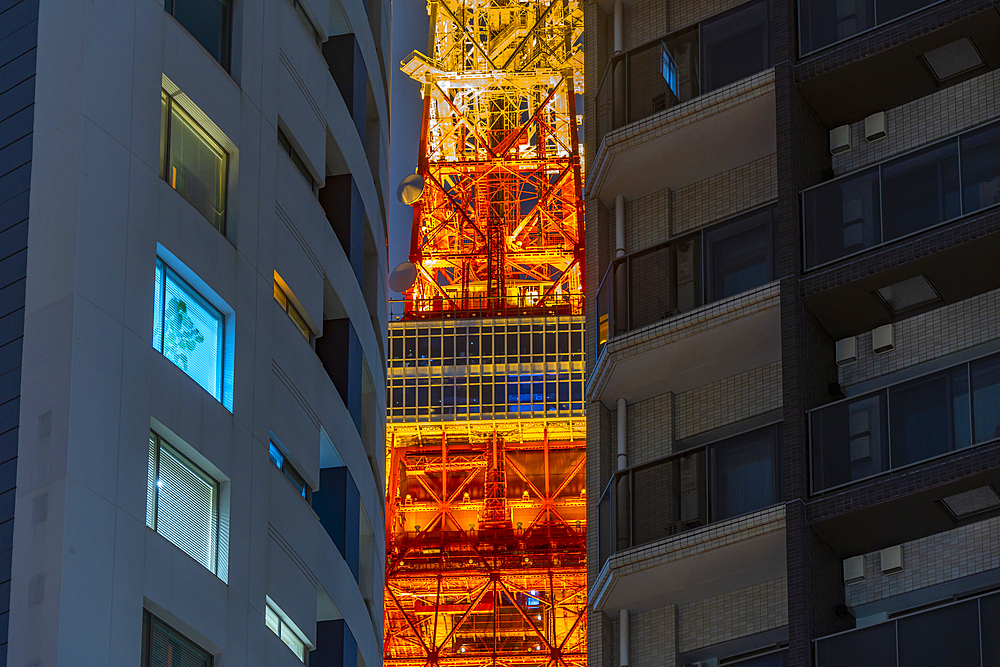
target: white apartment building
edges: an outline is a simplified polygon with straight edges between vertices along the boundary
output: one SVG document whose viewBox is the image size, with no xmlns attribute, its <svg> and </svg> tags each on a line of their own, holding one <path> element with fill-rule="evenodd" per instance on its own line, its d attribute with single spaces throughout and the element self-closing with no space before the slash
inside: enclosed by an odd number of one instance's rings
<svg viewBox="0 0 1000 667">
<path fill-rule="evenodd" d="M 386 273 L 390 0 L 3 0 L 0 8 L 0 502 L 0 663 L 14 665 L 146 665 L 378 667 L 381 663 L 383 610 Z"/>
</svg>

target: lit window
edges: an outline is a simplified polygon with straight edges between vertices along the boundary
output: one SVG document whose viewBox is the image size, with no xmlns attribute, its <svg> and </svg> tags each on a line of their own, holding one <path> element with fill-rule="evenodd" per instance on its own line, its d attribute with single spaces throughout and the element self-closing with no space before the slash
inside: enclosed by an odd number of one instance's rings
<svg viewBox="0 0 1000 667">
<path fill-rule="evenodd" d="M 155 273 L 153 347 L 182 370 L 217 399 L 231 409 L 231 400 L 223 400 L 223 373 L 224 315 L 157 258 Z"/>
<path fill-rule="evenodd" d="M 231 4 L 229 0 L 165 0 L 164 9 L 170 14 L 225 68 L 229 69 L 231 19 Z"/>
<path fill-rule="evenodd" d="M 277 134 L 277 139 L 282 152 L 288 155 L 293 164 L 315 194 L 318 193 L 318 187 L 307 167 L 304 161 L 285 133 L 278 127 Z"/>
<path fill-rule="evenodd" d="M 166 91 L 161 91 L 161 177 L 221 232 L 225 234 L 226 195 L 229 155 Z"/>
<path fill-rule="evenodd" d="M 150 430 L 147 488 L 146 524 L 211 571 L 218 574 L 219 534 L 219 483 L 171 446 L 154 432 Z"/>
<path fill-rule="evenodd" d="M 157 667 L 163 665 L 182 665 L 186 667 L 213 667 L 213 656 L 205 651 L 149 613 L 144 610 L 143 615 L 143 627 L 141 667 Z"/>
<path fill-rule="evenodd" d="M 286 461 L 284 456 L 278 447 L 272 441 L 269 445 L 269 457 L 271 461 L 285 476 L 292 485 L 293 485 L 303 498 L 307 498 L 307 486 L 301 475 Z"/>
<path fill-rule="evenodd" d="M 296 631 L 293 629 L 270 603 L 266 603 L 265 608 L 265 625 L 286 644 L 301 661 L 305 663 L 306 644 Z"/>
<path fill-rule="evenodd" d="M 274 283 L 274 295 L 275 301 L 279 304 L 296 326 L 307 341 L 310 340 L 311 331 L 304 318 L 288 296 L 280 284 L 276 280 Z"/>
</svg>

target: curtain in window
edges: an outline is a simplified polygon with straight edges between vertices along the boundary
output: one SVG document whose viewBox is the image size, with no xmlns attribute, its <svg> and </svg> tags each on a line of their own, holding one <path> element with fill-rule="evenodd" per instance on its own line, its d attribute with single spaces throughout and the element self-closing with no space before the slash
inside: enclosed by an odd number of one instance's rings
<svg viewBox="0 0 1000 667">
<path fill-rule="evenodd" d="M 770 428 L 751 433 L 713 446 L 710 454 L 712 473 L 710 489 L 712 499 L 711 512 L 713 521 L 736 516 L 772 505 L 777 499 L 778 479 L 777 475 L 778 463 L 776 453 L 776 429 Z"/>
<path fill-rule="evenodd" d="M 193 290 L 159 260 L 157 260 L 155 280 L 153 346 L 217 399 L 222 400 L 222 372 L 223 318 L 220 312 Z"/>
<path fill-rule="evenodd" d="M 219 230 L 224 232 L 225 204 L 228 154 L 196 122 L 175 103 L 170 104 L 168 157 L 165 177 L 168 183 L 176 190 Z"/>
<path fill-rule="evenodd" d="M 144 619 L 144 645 L 142 667 L 211 667 L 213 660 L 212 655 L 202 650 L 173 630 L 146 613 Z"/>
</svg>

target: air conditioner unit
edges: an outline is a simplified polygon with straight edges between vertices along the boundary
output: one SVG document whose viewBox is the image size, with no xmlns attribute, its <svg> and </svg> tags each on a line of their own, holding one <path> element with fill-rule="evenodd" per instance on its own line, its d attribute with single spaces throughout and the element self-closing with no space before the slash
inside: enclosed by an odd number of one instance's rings
<svg viewBox="0 0 1000 667">
<path fill-rule="evenodd" d="M 849 125 L 842 125 L 831 130 L 829 135 L 830 139 L 830 150 L 831 154 L 836 155 L 849 151 L 851 149 L 850 142 L 851 133 Z"/>
</svg>

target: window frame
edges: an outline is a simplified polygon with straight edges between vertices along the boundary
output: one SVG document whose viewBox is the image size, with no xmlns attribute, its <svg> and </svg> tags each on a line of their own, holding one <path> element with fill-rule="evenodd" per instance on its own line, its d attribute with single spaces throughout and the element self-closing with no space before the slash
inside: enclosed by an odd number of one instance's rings
<svg viewBox="0 0 1000 667">
<path fill-rule="evenodd" d="M 150 460 L 147 466 L 147 498 L 146 527 L 154 531 L 176 547 L 188 555 L 215 575 L 219 576 L 222 553 L 220 542 L 222 518 L 222 483 L 183 453 L 151 427 L 149 432 Z M 160 502 L 160 466 L 161 452 L 164 448 L 176 460 L 212 488 L 212 517 L 210 566 L 206 564 L 167 537 L 159 528 Z"/>
<path fill-rule="evenodd" d="M 164 11 L 180 25 L 224 70 L 227 74 L 231 74 L 232 60 L 232 52 L 233 10 L 234 0 L 222 0 L 225 5 L 223 21 L 223 30 L 220 59 L 215 58 L 204 44 L 176 17 L 174 7 L 177 0 L 164 0 Z"/>
<path fill-rule="evenodd" d="M 226 392 L 227 384 L 225 378 L 228 350 L 226 342 L 229 324 L 229 316 L 203 295 L 186 280 L 162 257 L 157 254 L 154 272 L 154 316 L 153 331 L 155 335 L 158 320 L 161 339 L 152 341 L 153 348 L 232 412 L 232 394 Z M 168 277 L 172 277 L 175 284 L 196 303 L 211 314 L 218 315 L 219 324 L 216 368 L 217 380 L 217 394 L 210 391 L 185 369 L 179 366 L 163 352 L 163 346 L 165 333 L 166 291 Z M 156 273 L 159 273 L 159 295 L 156 294 Z M 155 309 L 159 300 L 160 312 Z"/>
<path fill-rule="evenodd" d="M 230 177 L 234 153 L 200 122 L 196 119 L 195 114 L 188 110 L 183 103 L 178 102 L 178 93 L 171 93 L 165 88 L 161 87 L 160 159 L 159 166 L 160 178 L 164 181 L 222 235 L 226 237 L 228 226 L 230 209 Z M 191 126 L 205 138 L 211 141 L 224 156 L 224 166 L 221 178 L 224 185 L 222 195 L 222 213 L 218 225 L 208 218 L 180 191 L 171 183 L 167 173 L 170 162 L 170 152 L 172 129 L 172 112 L 175 107 Z"/>
<path fill-rule="evenodd" d="M 306 502 L 311 502 L 311 489 L 302 476 L 295 468 L 292 464 L 287 461 L 287 456 L 282 449 L 275 442 L 274 438 L 269 439 L 269 459 L 296 490 Z"/>
<path fill-rule="evenodd" d="M 306 181 L 314 195 L 318 198 L 319 185 L 313 178 L 304 159 L 302 157 L 288 135 L 280 126 L 277 129 L 277 143 L 281 150 L 290 160 L 302 178 Z"/>
<path fill-rule="evenodd" d="M 287 619 L 287 615 L 276 605 L 268 597 L 265 601 L 265 609 L 264 613 L 265 627 L 273 633 L 288 649 L 292 651 L 301 662 L 306 663 L 306 657 L 310 650 L 310 644 L 300 633 Z M 290 645 L 283 635 L 282 631 L 287 629 L 289 635 L 295 639 L 299 650 Z M 273 628 L 269 618 L 269 613 L 273 615 L 277 629 Z"/>
<path fill-rule="evenodd" d="M 312 343 L 312 331 L 304 317 L 301 313 L 284 287 L 277 279 L 277 273 L 274 283 L 274 298 L 308 343 Z"/>
<path fill-rule="evenodd" d="M 167 633 L 173 635 L 194 652 L 202 653 L 206 661 L 204 667 L 213 667 L 215 663 L 215 656 L 199 646 L 185 635 L 158 617 L 147 609 L 143 609 L 143 623 L 142 627 L 143 637 L 141 642 L 142 646 L 141 667 L 151 667 L 152 638 L 153 626 L 158 625 L 165 629 Z"/>
</svg>

